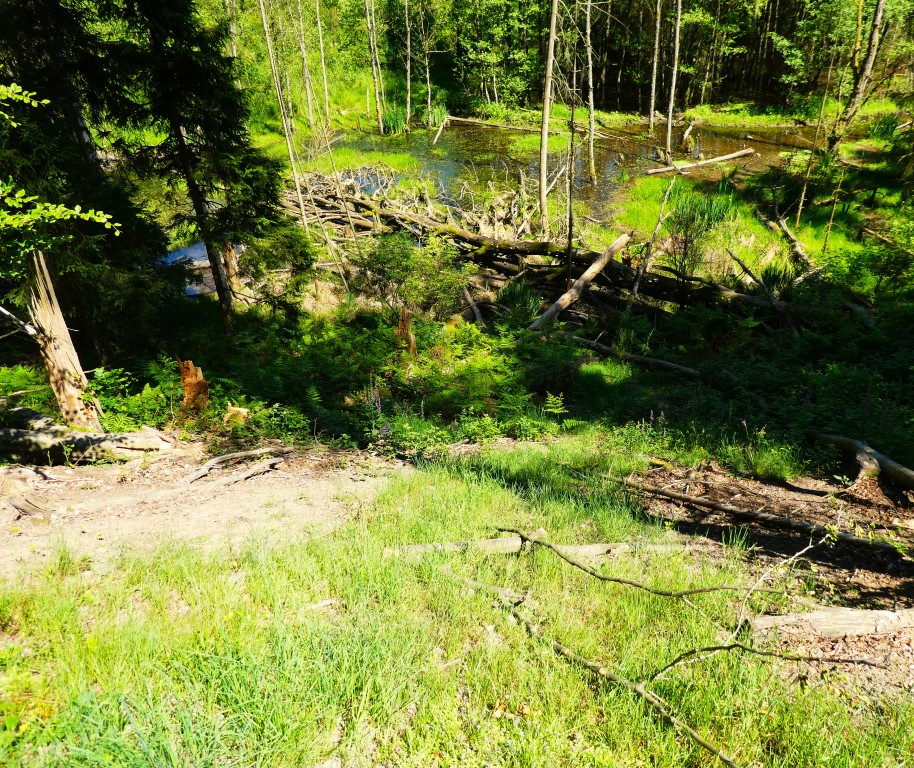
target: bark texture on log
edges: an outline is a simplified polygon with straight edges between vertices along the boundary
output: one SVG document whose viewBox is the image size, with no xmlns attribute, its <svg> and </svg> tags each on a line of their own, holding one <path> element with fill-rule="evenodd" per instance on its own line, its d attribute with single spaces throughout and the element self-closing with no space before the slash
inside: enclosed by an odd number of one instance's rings
<svg viewBox="0 0 914 768">
<path fill-rule="evenodd" d="M 31 323 L 37 333 L 35 337 L 48 373 L 49 381 L 64 420 L 72 426 L 103 432 L 100 421 L 101 407 L 96 399 L 85 397 L 88 384 L 65 321 L 42 253 L 36 252 L 32 259 L 33 276 L 29 307 Z"/>
<path fill-rule="evenodd" d="M 111 434 L 84 432 L 32 430 L 5 428 L 0 430 L 0 453 L 23 459 L 35 458 L 40 460 L 65 461 L 119 459 L 130 459 L 138 457 L 149 451 L 162 451 L 172 449 L 172 442 L 152 430 L 137 433 Z"/>
<path fill-rule="evenodd" d="M 819 434 L 817 440 L 833 445 L 846 452 L 853 453 L 860 466 L 862 474 L 874 474 L 874 469 L 878 469 L 878 473 L 887 479 L 897 487 L 907 490 L 914 490 L 914 471 L 902 465 L 888 457 L 874 450 L 864 442 L 850 438 L 831 434 Z"/>
<path fill-rule="evenodd" d="M 551 306 L 529 326 L 529 330 L 538 330 L 552 320 L 562 311 L 578 301 L 588 286 L 604 269 L 613 259 L 617 253 L 623 249 L 630 240 L 630 234 L 623 234 L 613 242 L 607 250 L 597 258 L 578 280 Z"/>
</svg>

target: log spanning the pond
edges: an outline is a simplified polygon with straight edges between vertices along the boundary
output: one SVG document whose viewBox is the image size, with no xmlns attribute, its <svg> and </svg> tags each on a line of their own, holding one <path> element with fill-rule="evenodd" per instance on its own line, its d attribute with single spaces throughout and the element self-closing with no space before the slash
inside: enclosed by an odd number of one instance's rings
<svg viewBox="0 0 914 768">
<path fill-rule="evenodd" d="M 747 148 L 736 152 L 697 162 L 678 166 L 674 165 L 670 165 L 655 169 L 649 169 L 646 173 L 650 175 L 670 172 L 682 172 L 699 167 L 737 159 L 747 156 L 756 154 L 755 150 L 751 148 Z"/>
</svg>

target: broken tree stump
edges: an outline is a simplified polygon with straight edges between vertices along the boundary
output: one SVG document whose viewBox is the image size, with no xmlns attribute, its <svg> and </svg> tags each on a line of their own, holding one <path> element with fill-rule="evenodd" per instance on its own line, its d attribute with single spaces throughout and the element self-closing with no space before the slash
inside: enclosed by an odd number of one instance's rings
<svg viewBox="0 0 914 768">
<path fill-rule="evenodd" d="M 194 365 L 192 360 L 183 361 L 177 358 L 184 395 L 181 408 L 184 413 L 191 411 L 196 413 L 208 403 L 208 392 L 209 382 L 205 379 L 201 368 Z"/>
</svg>

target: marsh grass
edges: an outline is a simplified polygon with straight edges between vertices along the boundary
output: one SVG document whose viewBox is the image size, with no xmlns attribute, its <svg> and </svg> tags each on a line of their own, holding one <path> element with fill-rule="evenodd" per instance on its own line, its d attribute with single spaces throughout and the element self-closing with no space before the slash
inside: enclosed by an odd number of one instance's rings
<svg viewBox="0 0 914 768">
<path fill-rule="evenodd" d="M 280 542 L 259 539 L 207 553 L 192 544 L 163 543 L 153 554 L 125 553 L 109 574 L 39 574 L 0 590 L 0 691 L 0 757 L 5 765 L 56 766 L 313 765 L 336 753 L 346 765 L 501 766 L 706 765 L 709 758 L 660 722 L 638 699 L 571 666 L 515 625 L 484 595 L 445 575 L 440 566 L 449 561 L 455 573 L 531 593 L 548 634 L 630 678 L 640 678 L 681 652 L 715 640 L 717 629 L 684 604 L 590 579 L 539 549 L 516 557 L 434 554 L 419 560 L 381 557 L 384 545 L 489 537 L 497 525 L 546 528 L 555 541 L 659 540 L 664 531 L 645 522 L 608 476 L 643 461 L 638 440 L 618 433 L 614 440 L 577 439 L 427 466 L 395 478 L 365 515 L 318 541 L 288 535 Z M 895 765 L 912 749 L 910 701 L 877 710 L 859 701 L 853 706 L 825 688 L 793 686 L 776 662 L 722 655 L 685 667 L 653 687 L 675 711 L 746 766 Z M 630 556 L 606 562 L 606 572 L 666 587 L 700 586 L 746 579 L 736 547 L 732 558 L 715 563 L 673 553 L 658 561 Z M 733 614 L 730 596 L 713 593 L 697 599 L 703 611 L 726 626 Z M 327 597 L 341 601 L 329 609 L 310 608 Z"/>
</svg>

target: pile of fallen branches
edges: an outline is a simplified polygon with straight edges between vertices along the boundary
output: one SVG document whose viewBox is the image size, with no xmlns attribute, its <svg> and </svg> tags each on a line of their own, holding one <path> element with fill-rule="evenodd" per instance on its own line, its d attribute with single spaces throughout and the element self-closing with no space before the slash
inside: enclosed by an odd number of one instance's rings
<svg viewBox="0 0 914 768">
<path fill-rule="evenodd" d="M 363 235 L 407 231 L 420 238 L 435 235 L 447 239 L 480 268 L 480 273 L 469 281 L 474 299 L 484 304 L 487 300 L 486 289 L 497 289 L 520 278 L 544 294 L 556 298 L 568 290 L 568 281 L 588 277 L 574 301 L 582 300 L 578 312 L 597 315 L 634 304 L 634 311 L 663 312 L 665 304 L 741 307 L 777 315 L 786 312 L 789 306 L 766 295 L 749 294 L 666 267 L 640 274 L 623 255 L 622 246 L 613 251 L 610 258 L 574 243 L 524 238 L 537 214 L 535 204 L 528 200 L 522 183 L 518 190 L 489 194 L 483 202 L 466 186 L 453 197 L 430 196 L 426 185 L 393 195 L 396 174 L 383 168 L 353 170 L 329 176 L 313 173 L 303 176 L 305 219 L 329 243 L 337 243 Z M 301 217 L 297 201 L 290 196 L 284 204 Z M 622 245 L 631 248 L 628 240 Z"/>
</svg>

